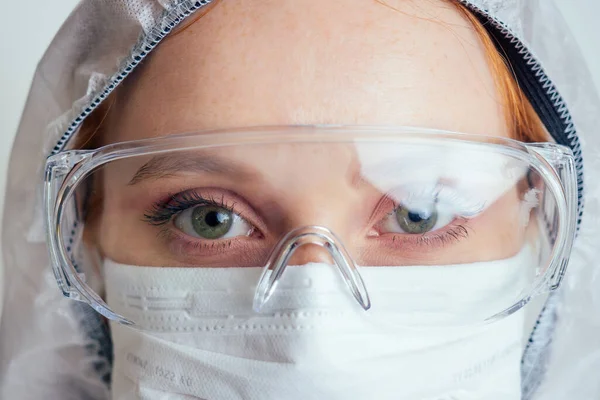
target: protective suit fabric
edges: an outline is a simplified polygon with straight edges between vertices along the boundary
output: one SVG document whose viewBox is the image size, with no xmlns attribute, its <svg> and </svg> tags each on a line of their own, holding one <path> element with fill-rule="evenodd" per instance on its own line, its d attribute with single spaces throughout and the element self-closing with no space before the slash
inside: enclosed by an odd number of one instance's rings
<svg viewBox="0 0 600 400">
<path fill-rule="evenodd" d="M 11 155 L 4 214 L 3 251 L 5 270 L 4 308 L 0 322 L 0 397 L 8 399 L 104 399 L 108 398 L 112 354 L 104 322 L 87 306 L 63 298 L 52 274 L 44 241 L 40 188 L 45 157 L 62 150 L 84 119 L 178 23 L 209 1 L 153 0 L 85 0 L 77 7 L 61 29 L 38 66 Z M 595 131 L 600 124 L 600 102 L 583 58 L 560 13 L 551 0 L 472 0 L 465 3 L 480 10 L 481 19 L 494 18 L 494 32 L 513 51 L 506 53 L 511 62 L 519 58 L 520 81 L 540 115 L 557 140 L 562 136 L 578 155 L 585 154 L 586 192 L 580 191 L 586 209 L 562 291 L 549 299 L 533 333 L 531 343 L 525 351 L 522 368 L 523 398 L 557 399 L 594 398 L 600 395 L 597 372 L 600 361 L 600 336 L 596 332 L 600 322 L 600 282 L 595 267 L 600 255 L 598 236 L 600 229 L 600 137 Z M 89 284 L 101 287 L 101 279 L 86 271 Z"/>
</svg>

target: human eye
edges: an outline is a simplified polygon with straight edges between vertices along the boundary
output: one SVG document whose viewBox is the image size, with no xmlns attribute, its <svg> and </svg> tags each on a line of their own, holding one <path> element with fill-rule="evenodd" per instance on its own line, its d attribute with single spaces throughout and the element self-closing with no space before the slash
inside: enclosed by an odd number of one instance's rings
<svg viewBox="0 0 600 400">
<path fill-rule="evenodd" d="M 378 236 L 395 235 L 394 237 L 408 240 L 415 239 L 422 243 L 431 244 L 434 240 L 444 244 L 449 240 L 457 240 L 467 237 L 469 232 L 467 221 L 478 215 L 484 208 L 483 204 L 473 199 L 465 199 L 453 188 L 437 184 L 434 188 L 406 188 L 394 196 L 388 196 L 387 201 L 392 204 L 385 216 L 376 224 L 376 231 Z"/>
<path fill-rule="evenodd" d="M 440 229 L 452 222 L 456 218 L 452 214 L 445 212 L 439 212 L 435 204 L 422 208 L 410 208 L 401 204 L 396 207 L 392 212 L 388 214 L 381 224 L 382 232 L 389 233 L 423 234 Z"/>
<path fill-rule="evenodd" d="M 183 255 L 194 255 L 203 256 L 220 254 L 224 251 L 234 252 L 241 249 L 244 240 L 260 237 L 260 232 L 243 214 L 247 207 L 233 195 L 228 193 L 203 193 L 198 190 L 189 190 L 184 192 L 169 196 L 166 200 L 157 202 L 145 213 L 144 220 L 150 224 L 161 228 L 160 237 L 168 242 L 174 251 Z"/>
<path fill-rule="evenodd" d="M 252 232 L 252 226 L 238 214 L 231 210 L 225 207 L 209 204 L 203 204 L 185 209 L 174 218 L 174 225 L 184 233 L 193 237 L 201 239 L 212 240 L 225 239 L 240 236 L 249 236 Z"/>
</svg>

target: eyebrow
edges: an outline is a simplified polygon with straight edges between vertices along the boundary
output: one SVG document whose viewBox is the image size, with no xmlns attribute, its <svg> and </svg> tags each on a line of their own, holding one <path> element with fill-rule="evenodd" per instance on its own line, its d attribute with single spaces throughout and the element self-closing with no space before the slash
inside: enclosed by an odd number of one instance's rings
<svg viewBox="0 0 600 400">
<path fill-rule="evenodd" d="M 178 153 L 174 154 L 162 155 L 155 156 L 138 169 L 131 180 L 129 181 L 128 185 L 135 185 L 143 181 L 154 179 L 159 179 L 188 172 L 223 174 L 234 175 L 239 178 L 248 178 L 251 174 L 247 169 L 231 160 L 226 160 L 215 155 L 186 153 Z"/>
</svg>

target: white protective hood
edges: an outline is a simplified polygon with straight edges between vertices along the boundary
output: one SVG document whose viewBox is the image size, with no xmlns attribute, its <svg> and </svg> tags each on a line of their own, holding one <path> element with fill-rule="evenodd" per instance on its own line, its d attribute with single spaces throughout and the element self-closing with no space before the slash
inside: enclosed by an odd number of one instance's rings
<svg viewBox="0 0 600 400">
<path fill-rule="evenodd" d="M 64 299 L 54 280 L 46 250 L 40 197 L 44 162 L 48 155 L 61 151 L 82 121 L 177 24 L 211 0 L 83 0 L 64 24 L 38 66 L 12 152 L 5 204 L 2 247 L 5 269 L 4 307 L 0 321 L 0 399 L 108 399 L 112 356 L 107 326 L 88 305 Z M 597 264 L 600 257 L 600 154 L 600 103 L 591 78 L 578 48 L 553 0 L 464 0 L 483 21 L 492 21 L 486 25 L 510 59 L 519 81 L 546 125 L 557 141 L 572 146 L 580 165 L 583 154 L 585 185 L 584 199 L 585 209 L 564 285 L 548 302 L 537 324 L 523 358 L 523 399 L 600 399 L 600 270 Z"/>
</svg>

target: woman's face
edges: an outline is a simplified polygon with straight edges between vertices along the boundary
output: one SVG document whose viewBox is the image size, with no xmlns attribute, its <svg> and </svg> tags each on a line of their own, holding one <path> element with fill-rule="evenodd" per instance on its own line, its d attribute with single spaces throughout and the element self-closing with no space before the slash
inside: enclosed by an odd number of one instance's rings
<svg viewBox="0 0 600 400">
<path fill-rule="evenodd" d="M 389 1 L 385 4 L 372 0 L 305 0 L 300 7 L 295 0 L 229 0 L 220 2 L 197 23 L 166 40 L 131 79 L 118 92 L 103 130 L 105 142 L 112 143 L 202 130 L 263 125 L 330 124 L 416 126 L 509 138 L 502 104 L 481 43 L 472 26 L 455 7 L 443 1 Z M 392 265 L 398 253 L 403 259 L 400 265 L 457 263 L 507 257 L 522 247 L 523 236 L 515 233 L 522 222 L 508 217 L 521 200 L 516 186 L 485 206 L 487 211 L 471 219 L 419 213 L 387 201 L 380 187 L 360 177 L 368 169 L 355 146 L 343 145 L 287 145 L 229 148 L 187 154 L 177 162 L 158 157 L 127 161 L 107 166 L 103 171 L 102 210 L 96 225 L 96 240 L 104 256 L 120 262 L 139 265 L 176 266 L 184 265 L 227 266 L 262 265 L 274 243 L 293 228 L 310 225 L 325 226 L 335 231 L 361 265 Z M 307 248 L 295 255 L 294 263 L 317 261 L 323 256 L 317 249 Z M 422 163 L 434 162 L 435 153 L 428 153 Z M 198 159 L 205 160 L 202 167 L 193 163 Z"/>
</svg>

